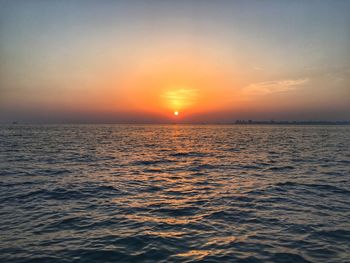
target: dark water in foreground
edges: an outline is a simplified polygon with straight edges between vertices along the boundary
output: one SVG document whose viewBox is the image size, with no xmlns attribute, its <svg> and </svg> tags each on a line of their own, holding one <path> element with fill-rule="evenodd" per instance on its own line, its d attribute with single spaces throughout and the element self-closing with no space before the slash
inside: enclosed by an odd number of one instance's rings
<svg viewBox="0 0 350 263">
<path fill-rule="evenodd" d="M 350 126 L 166 126 L 118 125 L 68 126 L 1 126 L 0 132 L 0 262 L 174 262 L 189 262 L 194 261 L 219 262 L 350 262 Z"/>
</svg>

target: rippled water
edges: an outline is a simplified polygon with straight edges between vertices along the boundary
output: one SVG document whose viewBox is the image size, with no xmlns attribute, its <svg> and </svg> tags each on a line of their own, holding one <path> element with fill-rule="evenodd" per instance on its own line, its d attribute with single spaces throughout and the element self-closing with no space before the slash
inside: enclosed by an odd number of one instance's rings
<svg viewBox="0 0 350 263">
<path fill-rule="evenodd" d="M 7 262 L 174 262 L 206 261 L 215 262 L 350 262 L 350 126 L 249 126 L 113 125 L 19 126 L 1 126 L 0 134 L 0 262 Z"/>
</svg>

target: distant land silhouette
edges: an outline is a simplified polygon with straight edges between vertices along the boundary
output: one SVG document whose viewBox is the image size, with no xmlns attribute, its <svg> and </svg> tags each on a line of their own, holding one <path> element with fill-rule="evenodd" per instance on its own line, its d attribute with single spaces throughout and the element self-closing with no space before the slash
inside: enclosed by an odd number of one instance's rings
<svg viewBox="0 0 350 263">
<path fill-rule="evenodd" d="M 281 120 L 277 121 L 273 120 L 267 121 L 245 120 L 236 120 L 235 124 L 262 124 L 275 125 L 275 124 L 279 125 L 283 124 L 304 125 L 350 125 L 350 121 L 293 121 Z"/>
</svg>

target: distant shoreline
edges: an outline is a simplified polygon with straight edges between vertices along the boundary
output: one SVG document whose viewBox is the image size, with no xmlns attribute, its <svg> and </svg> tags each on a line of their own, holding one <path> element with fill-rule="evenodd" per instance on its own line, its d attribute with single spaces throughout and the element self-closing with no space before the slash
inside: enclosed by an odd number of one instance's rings
<svg viewBox="0 0 350 263">
<path fill-rule="evenodd" d="M 327 125 L 331 126 L 346 125 L 350 125 L 350 121 L 264 121 L 242 120 L 238 120 L 234 122 L 219 122 L 217 123 L 213 122 L 203 123 L 197 122 L 193 123 L 185 122 L 161 122 L 157 123 L 145 122 L 144 123 L 140 122 L 77 122 L 56 122 L 58 123 L 52 122 L 20 122 L 4 123 L 0 123 L 0 126 L 11 126 L 34 125 L 248 125 L 246 126 L 253 125 Z"/>
<path fill-rule="evenodd" d="M 254 124 L 275 125 L 350 125 L 350 121 L 273 121 L 275 120 L 267 121 L 261 121 L 247 120 L 249 121 L 243 120 L 238 120 L 234 123 L 237 124 L 245 124 L 249 125 Z"/>
</svg>

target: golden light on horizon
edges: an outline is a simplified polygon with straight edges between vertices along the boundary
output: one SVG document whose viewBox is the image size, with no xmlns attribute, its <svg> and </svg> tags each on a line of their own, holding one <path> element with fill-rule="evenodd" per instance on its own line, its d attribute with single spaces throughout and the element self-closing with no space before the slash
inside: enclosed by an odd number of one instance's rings
<svg viewBox="0 0 350 263">
<path fill-rule="evenodd" d="M 196 89 L 180 88 L 176 88 L 178 89 L 172 89 L 168 90 L 162 94 L 163 99 L 166 106 L 174 111 L 174 115 L 178 117 L 180 110 L 182 110 L 190 107 L 197 102 L 198 92 Z"/>
<path fill-rule="evenodd" d="M 168 57 L 162 53 L 162 49 L 158 49 L 151 57 L 145 54 L 140 65 L 137 69 L 131 68 L 129 72 L 123 76 L 121 80 L 116 80 L 111 89 L 115 90 L 117 86 L 125 87 L 121 93 L 114 96 L 115 100 L 114 107 L 122 110 L 126 108 L 132 109 L 136 112 L 148 112 L 157 115 L 161 115 L 167 118 L 184 117 L 183 113 L 186 112 L 186 117 L 207 112 L 220 110 L 232 106 L 232 95 L 237 89 L 231 89 L 238 84 L 238 77 L 232 82 L 232 76 L 226 72 L 226 70 L 220 66 L 214 58 L 208 55 L 198 57 L 196 54 L 184 54 L 180 52 L 174 52 L 174 54 L 182 54 L 175 57 Z M 175 111 L 179 112 L 179 116 L 174 114 Z M 122 96 L 126 100 L 120 100 Z"/>
</svg>

